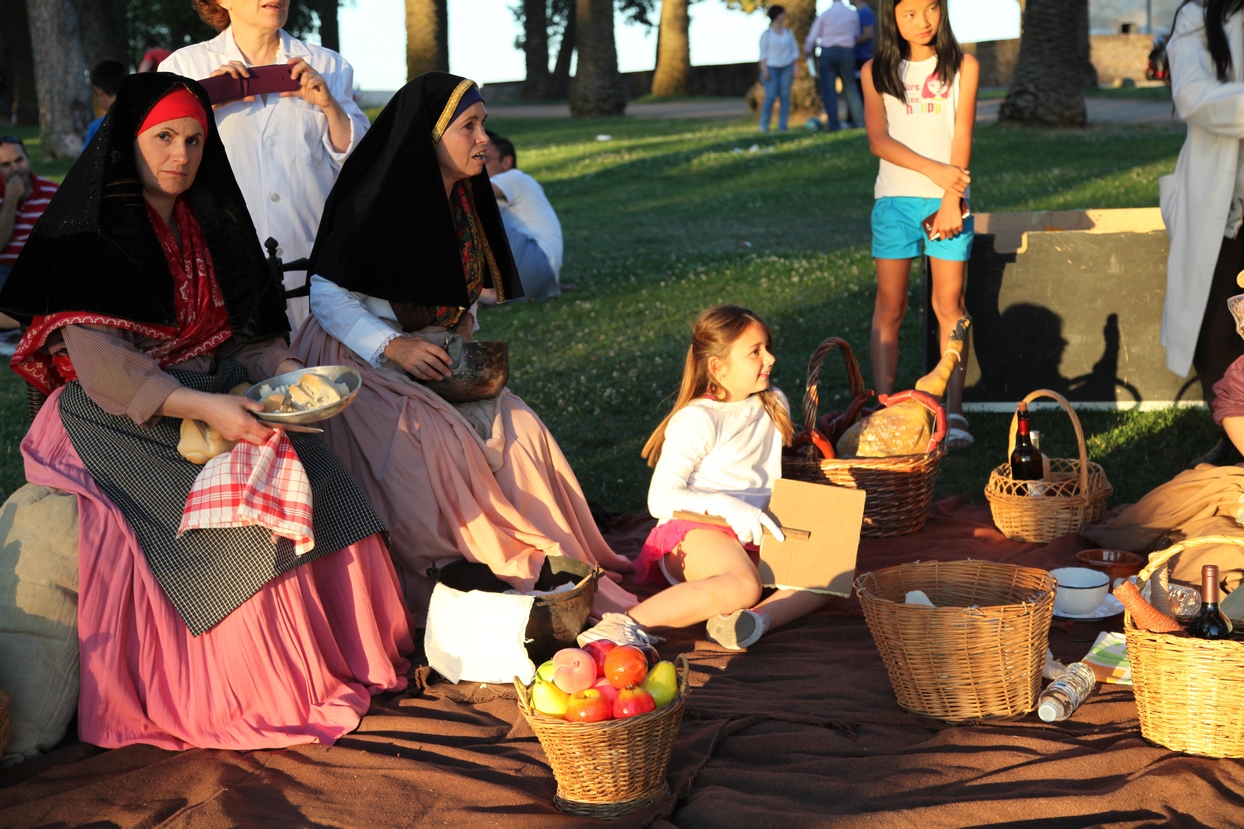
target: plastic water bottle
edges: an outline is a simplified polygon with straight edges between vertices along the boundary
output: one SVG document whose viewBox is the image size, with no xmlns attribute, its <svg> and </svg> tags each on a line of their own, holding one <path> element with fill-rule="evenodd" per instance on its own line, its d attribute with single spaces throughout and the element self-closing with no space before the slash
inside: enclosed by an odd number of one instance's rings
<svg viewBox="0 0 1244 829">
<path fill-rule="evenodd" d="M 1069 665 L 1055 677 L 1042 693 L 1039 699 L 1038 715 L 1042 721 L 1049 722 L 1060 721 L 1068 718 L 1092 691 L 1096 684 L 1096 677 L 1091 667 L 1083 662 L 1076 662 Z"/>
</svg>

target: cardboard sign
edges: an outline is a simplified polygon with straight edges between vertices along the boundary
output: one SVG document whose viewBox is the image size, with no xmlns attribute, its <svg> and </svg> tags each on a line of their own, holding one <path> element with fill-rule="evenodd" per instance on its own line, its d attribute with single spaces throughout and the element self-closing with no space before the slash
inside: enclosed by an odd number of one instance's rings
<svg viewBox="0 0 1244 829">
<path fill-rule="evenodd" d="M 784 479 L 775 482 L 768 510 L 782 528 L 787 540 L 780 542 L 766 530 L 761 542 L 759 569 L 763 585 L 800 589 L 847 597 L 852 589 L 866 494 L 862 490 Z"/>
</svg>

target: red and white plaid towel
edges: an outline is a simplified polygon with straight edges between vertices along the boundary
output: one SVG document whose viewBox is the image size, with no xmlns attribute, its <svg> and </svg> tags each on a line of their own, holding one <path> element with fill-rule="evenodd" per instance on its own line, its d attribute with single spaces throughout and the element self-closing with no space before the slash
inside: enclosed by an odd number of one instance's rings
<svg viewBox="0 0 1244 829">
<path fill-rule="evenodd" d="M 315 547 L 312 529 L 312 491 L 304 468 L 284 430 L 278 429 L 261 447 L 241 441 L 231 451 L 209 460 L 196 480 L 188 497 L 178 535 L 193 529 L 202 529 L 259 525 L 272 529 L 274 545 L 279 537 L 290 538 L 295 544 L 296 554 L 302 555 Z"/>
</svg>

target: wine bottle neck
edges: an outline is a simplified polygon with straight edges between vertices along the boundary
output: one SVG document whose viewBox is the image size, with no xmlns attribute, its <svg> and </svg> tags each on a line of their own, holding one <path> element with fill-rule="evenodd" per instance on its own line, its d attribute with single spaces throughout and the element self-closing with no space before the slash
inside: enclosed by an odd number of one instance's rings
<svg viewBox="0 0 1244 829">
<path fill-rule="evenodd" d="M 1202 599 L 1203 605 L 1217 607 L 1219 600 L 1218 573 L 1217 567 L 1211 565 L 1207 565 L 1203 568 L 1202 579 Z"/>
</svg>

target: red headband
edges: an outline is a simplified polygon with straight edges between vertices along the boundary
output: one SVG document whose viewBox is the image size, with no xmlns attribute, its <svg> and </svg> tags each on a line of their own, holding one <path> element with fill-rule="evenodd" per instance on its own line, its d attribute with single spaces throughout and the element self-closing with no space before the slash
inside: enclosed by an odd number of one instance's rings
<svg viewBox="0 0 1244 829">
<path fill-rule="evenodd" d="M 160 123 L 186 117 L 194 118 L 202 127 L 206 136 L 208 129 L 207 114 L 200 100 L 184 86 L 178 86 L 163 97 L 154 105 L 138 129 L 136 134 L 140 134 Z"/>
</svg>

